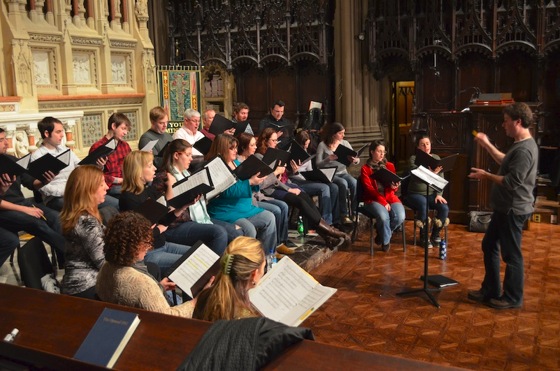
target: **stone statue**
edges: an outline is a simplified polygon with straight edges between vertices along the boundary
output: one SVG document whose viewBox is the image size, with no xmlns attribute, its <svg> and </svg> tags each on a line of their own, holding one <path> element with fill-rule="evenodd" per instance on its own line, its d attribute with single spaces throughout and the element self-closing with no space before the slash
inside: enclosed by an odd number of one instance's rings
<svg viewBox="0 0 560 371">
<path fill-rule="evenodd" d="M 16 157 L 20 158 L 25 156 L 25 155 L 29 154 L 29 150 L 28 145 L 24 139 L 24 133 L 20 132 L 17 132 L 15 136 L 16 141 L 14 146 Z"/>
</svg>

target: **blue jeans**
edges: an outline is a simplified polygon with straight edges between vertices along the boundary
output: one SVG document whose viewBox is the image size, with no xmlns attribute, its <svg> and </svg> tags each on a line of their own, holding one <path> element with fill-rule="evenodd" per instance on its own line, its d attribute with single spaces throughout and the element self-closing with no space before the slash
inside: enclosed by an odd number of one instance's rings
<svg viewBox="0 0 560 371">
<path fill-rule="evenodd" d="M 158 248 L 151 250 L 147 252 L 144 258 L 145 262 L 149 262 L 153 263 L 157 265 L 164 276 L 166 276 L 168 269 L 183 255 L 189 250 L 190 250 L 191 246 L 187 246 L 170 242 L 166 242 L 164 245 Z"/>
<path fill-rule="evenodd" d="M 487 298 L 499 298 L 501 294 L 500 271 L 500 252 L 502 258 L 506 265 L 503 287 L 503 297 L 510 303 L 517 304 L 521 304 L 523 300 L 524 278 L 524 265 L 521 247 L 522 229 L 524 224 L 531 214 L 523 215 L 505 214 L 500 212 L 494 211 L 492 215 L 491 220 L 482 242 L 482 249 L 484 258 L 485 276 L 481 287 L 481 291 Z"/>
<path fill-rule="evenodd" d="M 183 245 L 191 246 L 200 240 L 218 255 L 221 256 L 226 249 L 228 237 L 226 231 L 222 226 L 211 224 L 200 224 L 192 221 L 188 221 L 172 228 L 168 228 L 164 233 L 167 241 Z"/>
<path fill-rule="evenodd" d="M 329 224 L 340 223 L 340 215 L 338 203 L 339 203 L 339 191 L 338 186 L 334 183 L 330 183 L 328 184 L 298 179 L 290 179 L 296 184 L 300 186 L 305 192 L 311 196 L 319 195 L 319 208 L 323 219 Z"/>
<path fill-rule="evenodd" d="M 357 179 L 353 177 L 347 173 L 342 173 L 344 174 L 335 175 L 333 179 L 333 183 L 337 185 L 339 189 L 339 201 L 340 211 L 341 215 L 347 216 L 350 214 L 348 209 L 347 202 L 347 195 L 350 190 L 351 206 L 352 210 L 356 210 L 357 204 L 356 194 L 357 184 Z"/>
<path fill-rule="evenodd" d="M 9 257 L 12 253 L 20 244 L 19 238 L 17 234 L 9 231 L 3 228 L 0 228 L 0 268 Z"/>
<path fill-rule="evenodd" d="M 212 223 L 216 225 L 218 225 L 224 228 L 227 232 L 228 244 L 234 239 L 238 237 L 243 235 L 243 231 L 241 228 L 237 229 L 235 224 L 230 223 L 226 222 L 216 219 L 211 219 Z"/>
<path fill-rule="evenodd" d="M 400 203 L 390 203 L 391 208 L 390 212 L 378 202 L 373 202 L 364 206 L 371 214 L 375 216 L 377 232 L 383 245 L 389 244 L 391 239 L 392 233 L 398 226 L 402 224 L 405 218 L 405 211 L 404 206 Z"/>
<path fill-rule="evenodd" d="M 20 204 L 29 208 L 33 205 L 43 211 L 46 221 L 42 218 L 36 218 L 20 211 L 0 210 L 0 225 L 13 233 L 17 233 L 22 230 L 32 235 L 37 237 L 48 244 L 55 249 L 59 265 L 62 269 L 64 265 L 64 260 L 65 240 L 61 233 L 61 227 L 59 213 L 42 204 L 33 204 L 27 201 Z"/>
<path fill-rule="evenodd" d="M 277 237 L 276 226 L 273 214 L 266 210 L 263 211 L 251 217 L 238 219 L 235 223 L 241 226 L 245 232 L 245 236 L 256 238 L 261 242 L 264 252 L 267 254 L 274 251 L 276 247 L 276 241 Z"/>
<path fill-rule="evenodd" d="M 288 241 L 288 224 L 289 208 L 287 204 L 283 201 L 275 199 L 270 200 L 262 201 L 257 202 L 258 207 L 262 208 L 273 213 L 276 221 L 276 225 L 277 237 L 276 245 Z"/>
<path fill-rule="evenodd" d="M 435 199 L 437 195 L 436 193 L 430 194 L 428 197 L 428 202 L 426 202 L 426 195 L 419 194 L 415 193 L 410 193 L 406 196 L 405 203 L 416 212 L 414 217 L 424 222 L 426 221 L 426 208 L 428 203 L 430 209 L 435 209 L 437 213 L 437 218 L 441 221 L 443 226 L 448 216 L 449 210 L 448 205 L 443 203 L 436 203 Z"/>
</svg>

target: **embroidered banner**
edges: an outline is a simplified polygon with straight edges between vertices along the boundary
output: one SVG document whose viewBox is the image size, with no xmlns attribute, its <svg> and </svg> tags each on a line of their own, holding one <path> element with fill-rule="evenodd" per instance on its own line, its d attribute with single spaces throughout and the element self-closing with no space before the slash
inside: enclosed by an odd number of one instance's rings
<svg viewBox="0 0 560 371">
<path fill-rule="evenodd" d="M 183 114 L 186 109 L 191 108 L 200 111 L 200 70 L 187 66 L 159 66 L 158 71 L 159 101 L 161 106 L 165 108 L 169 113 L 169 121 L 167 131 L 172 134 L 183 125 Z"/>
</svg>

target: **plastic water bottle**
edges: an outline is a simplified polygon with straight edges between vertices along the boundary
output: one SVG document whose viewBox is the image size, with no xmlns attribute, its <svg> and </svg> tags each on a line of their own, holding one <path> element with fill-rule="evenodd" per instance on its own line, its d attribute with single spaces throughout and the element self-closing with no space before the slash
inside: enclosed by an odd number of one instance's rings
<svg viewBox="0 0 560 371">
<path fill-rule="evenodd" d="M 439 259 L 444 260 L 447 258 L 447 246 L 446 241 L 442 239 L 440 243 L 439 250 Z"/>
<path fill-rule="evenodd" d="M 302 216 L 299 216 L 298 221 L 297 227 L 297 231 L 300 237 L 303 237 L 305 234 L 304 224 L 303 221 Z"/>
<path fill-rule="evenodd" d="M 275 264 L 277 263 L 277 258 L 274 249 L 272 249 L 270 253 L 267 256 L 267 271 L 270 271 Z"/>
</svg>

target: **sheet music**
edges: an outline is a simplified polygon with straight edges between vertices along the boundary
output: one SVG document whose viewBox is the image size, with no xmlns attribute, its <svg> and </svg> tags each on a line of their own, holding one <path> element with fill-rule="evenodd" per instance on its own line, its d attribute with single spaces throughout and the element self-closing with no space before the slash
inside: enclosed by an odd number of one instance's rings
<svg viewBox="0 0 560 371">
<path fill-rule="evenodd" d="M 70 163 L 70 149 L 69 149 L 65 151 L 64 152 L 57 156 L 57 160 L 58 159 L 67 165 L 71 164 Z"/>
<path fill-rule="evenodd" d="M 142 149 L 141 147 L 141 151 L 150 152 L 152 152 L 153 149 L 158 142 L 159 140 L 157 139 L 155 140 L 149 141 Z"/>
<path fill-rule="evenodd" d="M 337 170 L 337 167 L 328 167 L 326 168 L 320 168 L 319 170 L 323 172 L 323 173 L 328 178 L 331 183 Z"/>
<path fill-rule="evenodd" d="M 213 191 L 206 193 L 206 199 L 209 200 L 218 195 L 234 184 L 236 183 L 236 179 L 232 173 L 229 168 L 225 163 L 220 157 L 217 157 L 204 166 L 208 169 L 212 179 L 213 186 L 215 187 Z"/>
<path fill-rule="evenodd" d="M 186 181 L 180 183 L 175 187 L 172 188 L 173 193 L 173 197 L 180 195 L 192 189 L 201 184 L 205 184 L 211 186 L 212 184 L 207 170 L 203 170 L 195 173 L 189 176 Z"/>
<path fill-rule="evenodd" d="M 115 150 L 117 145 L 117 143 L 116 139 L 112 139 L 108 141 L 105 145 L 105 147 L 109 148 L 113 150 Z"/>
<path fill-rule="evenodd" d="M 297 326 L 335 293 L 336 289 L 323 286 L 288 257 L 284 257 L 259 283 L 255 288 L 249 291 L 249 296 L 253 305 L 266 317 L 291 326 Z"/>
<path fill-rule="evenodd" d="M 28 168 L 30 162 L 31 156 L 31 154 L 27 154 L 27 155 L 23 157 L 16 161 L 16 163 L 25 169 L 29 169 Z"/>
<path fill-rule="evenodd" d="M 421 165 L 416 169 L 412 170 L 411 173 L 416 176 L 430 185 L 436 187 L 439 192 L 443 191 L 443 190 L 448 183 L 448 181 Z"/>
<path fill-rule="evenodd" d="M 192 298 L 193 296 L 191 289 L 196 282 L 205 274 L 220 257 L 208 247 L 206 245 L 202 244 L 176 269 L 168 277 Z"/>
<path fill-rule="evenodd" d="M 167 202 L 164 195 L 161 196 L 155 201 L 164 206 L 167 206 Z"/>
</svg>

